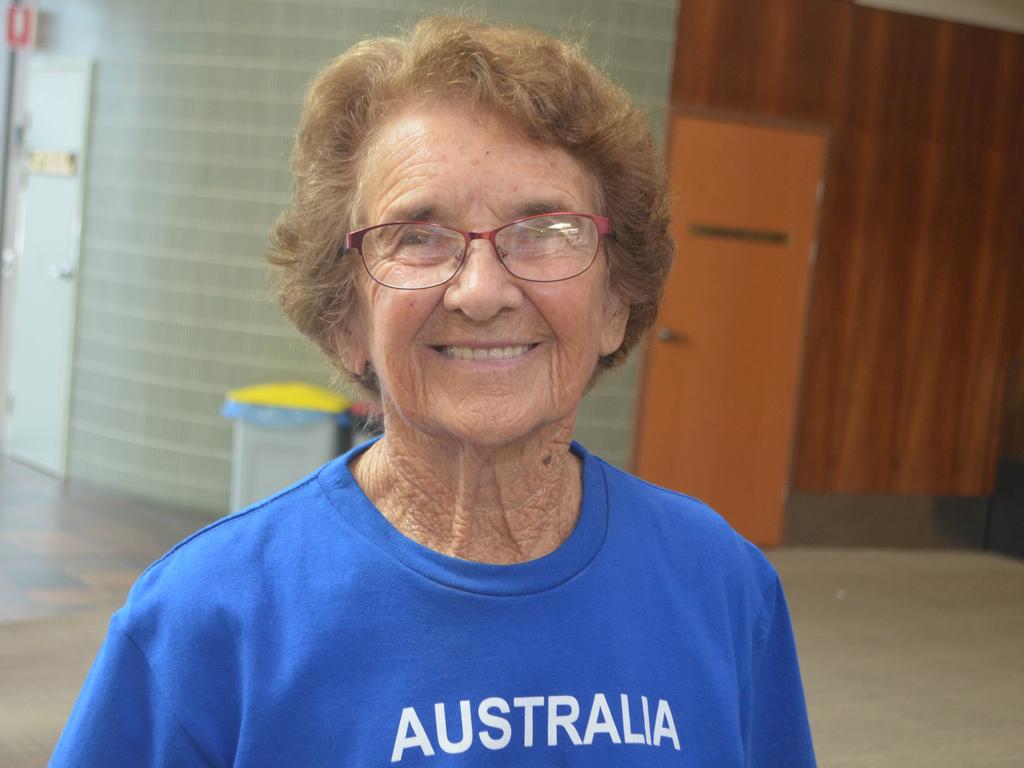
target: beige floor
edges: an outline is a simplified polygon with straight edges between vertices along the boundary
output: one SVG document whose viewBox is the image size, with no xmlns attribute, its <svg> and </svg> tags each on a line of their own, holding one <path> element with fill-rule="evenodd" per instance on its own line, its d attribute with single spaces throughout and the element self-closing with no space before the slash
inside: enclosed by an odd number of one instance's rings
<svg viewBox="0 0 1024 768">
<path fill-rule="evenodd" d="M 924 552 L 817 549 L 783 549 L 769 553 L 782 576 L 794 621 L 819 763 L 825 768 L 1004 768 L 1024 767 L 1024 562 L 976 552 Z M 122 596 L 114 594 L 137 559 L 106 553 L 99 539 L 92 540 L 87 571 L 82 561 L 62 571 L 60 563 L 68 548 L 77 552 L 105 507 L 98 495 L 52 487 L 7 465 L 0 469 L 0 559 L 6 559 L 9 611 L 0 603 L 0 768 L 26 768 L 44 765 L 105 631 L 107 619 Z M 180 537 L 181 516 L 170 510 L 140 509 L 137 515 L 127 514 L 129 502 L 117 500 L 116 537 L 131 542 L 133 558 L 149 547 L 168 547 Z M 103 581 L 99 589 L 93 577 L 107 556 L 117 559 L 118 579 Z M 42 578 L 54 588 L 19 599 L 33 577 Z M 32 520 L 46 519 L 46 536 L 25 534 Z M 50 551 L 54 557 L 51 570 L 43 569 L 37 560 Z M 83 527 L 77 507 L 85 507 L 91 525 Z M 58 513 L 44 517 L 54 503 Z"/>
<path fill-rule="evenodd" d="M 777 551 L 771 555 L 783 579 L 794 620 L 810 714 L 820 765 L 841 768 L 896 766 L 903 768 L 1024 767 L 1024 563 L 985 553 L 793 549 Z"/>
<path fill-rule="evenodd" d="M 77 691 L 103 638 L 110 611 L 92 610 L 85 613 L 0 624 L 0 765 L 4 768 L 37 768 L 45 765 L 77 695 Z"/>
</svg>

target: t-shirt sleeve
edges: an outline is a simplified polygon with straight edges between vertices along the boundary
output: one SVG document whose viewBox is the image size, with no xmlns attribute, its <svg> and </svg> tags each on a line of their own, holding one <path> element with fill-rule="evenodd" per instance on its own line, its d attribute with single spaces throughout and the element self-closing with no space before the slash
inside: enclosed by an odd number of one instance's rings
<svg viewBox="0 0 1024 768">
<path fill-rule="evenodd" d="M 106 768 L 149 766 L 205 766 L 209 764 L 166 702 L 144 654 L 121 627 L 115 614 L 107 637 L 92 667 L 50 761 L 51 768 L 90 768 L 94 766 Z"/>
<path fill-rule="evenodd" d="M 755 637 L 755 658 L 747 694 L 749 707 L 747 765 L 759 768 L 803 768 L 816 765 L 793 633 L 787 603 L 777 574 L 765 597 L 764 612 Z"/>
</svg>

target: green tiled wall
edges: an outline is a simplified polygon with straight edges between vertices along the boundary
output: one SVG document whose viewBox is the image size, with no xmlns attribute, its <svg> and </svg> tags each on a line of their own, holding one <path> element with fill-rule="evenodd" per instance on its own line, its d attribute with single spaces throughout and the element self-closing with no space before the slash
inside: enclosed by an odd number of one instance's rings
<svg viewBox="0 0 1024 768">
<path fill-rule="evenodd" d="M 45 0 L 39 4 L 49 21 L 38 53 L 89 56 L 96 62 L 87 178 L 70 447 L 70 475 L 111 489 L 189 507 L 227 511 L 232 428 L 218 414 L 226 389 L 281 378 L 327 383 L 331 375 L 324 361 L 283 320 L 269 295 L 264 258 L 270 226 L 289 198 L 288 156 L 304 88 L 321 65 L 364 36 L 391 32 L 421 15 L 453 7 L 447 2 L 239 0 Z M 606 68 L 648 111 L 659 136 L 665 123 L 678 0 L 496 0 L 472 6 L 484 18 L 585 35 L 592 60 Z M 633 363 L 607 378 L 582 404 L 577 435 L 593 450 L 621 466 L 629 459 L 636 367 Z"/>
</svg>

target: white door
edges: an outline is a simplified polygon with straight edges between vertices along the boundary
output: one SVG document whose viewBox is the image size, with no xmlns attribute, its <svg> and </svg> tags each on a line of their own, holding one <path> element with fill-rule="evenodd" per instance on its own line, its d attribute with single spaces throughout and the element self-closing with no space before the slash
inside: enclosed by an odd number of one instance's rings
<svg viewBox="0 0 1024 768">
<path fill-rule="evenodd" d="M 62 477 L 65 473 L 70 396 L 70 382 L 76 299 L 76 279 L 80 247 L 84 167 L 91 84 L 91 63 L 87 60 L 36 56 L 29 63 L 26 87 L 26 127 L 22 154 L 21 215 L 15 240 L 16 280 L 8 401 L 10 409 L 8 452 L 15 458 Z"/>
</svg>

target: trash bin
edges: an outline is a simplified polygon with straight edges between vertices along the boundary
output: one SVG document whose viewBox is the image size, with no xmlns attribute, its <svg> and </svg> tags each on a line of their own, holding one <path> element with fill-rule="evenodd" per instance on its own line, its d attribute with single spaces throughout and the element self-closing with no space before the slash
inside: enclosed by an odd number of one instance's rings
<svg viewBox="0 0 1024 768">
<path fill-rule="evenodd" d="M 299 382 L 276 382 L 233 390 L 227 393 L 222 415 L 234 421 L 230 504 L 232 512 L 259 501 L 291 484 L 347 449 L 347 409 L 351 403 L 343 396 L 322 388 Z"/>
</svg>

